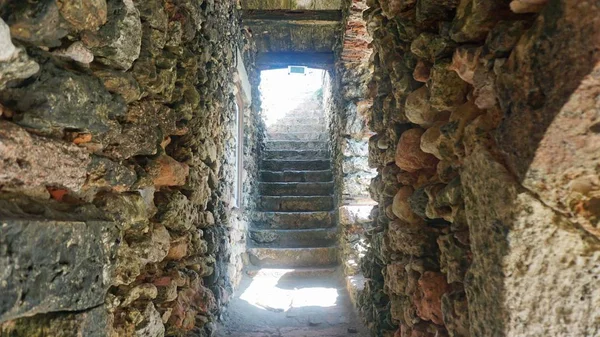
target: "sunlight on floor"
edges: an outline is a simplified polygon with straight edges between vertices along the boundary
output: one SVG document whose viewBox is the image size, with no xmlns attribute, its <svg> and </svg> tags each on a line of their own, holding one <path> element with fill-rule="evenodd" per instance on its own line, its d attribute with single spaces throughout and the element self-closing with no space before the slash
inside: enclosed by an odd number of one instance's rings
<svg viewBox="0 0 600 337">
<path fill-rule="evenodd" d="M 278 275 L 267 275 L 263 276 L 259 275 L 254 277 L 249 287 L 240 295 L 240 299 L 245 301 L 255 307 L 270 311 L 283 312 L 290 310 L 291 308 L 310 307 L 320 307 L 324 308 L 336 306 L 338 298 L 338 288 L 318 287 L 309 286 L 303 287 L 297 287 L 290 289 L 283 288 L 280 284 L 281 277 L 286 274 L 282 273 Z"/>
<path fill-rule="evenodd" d="M 261 97 L 263 114 L 267 127 L 275 123 L 282 117 L 296 108 L 311 95 L 315 95 L 318 90 L 322 88 L 325 71 L 318 69 L 307 68 L 305 74 L 299 74 L 289 73 L 288 69 L 282 69 L 266 70 L 261 72 L 261 81 L 259 89 L 262 94 Z"/>
</svg>

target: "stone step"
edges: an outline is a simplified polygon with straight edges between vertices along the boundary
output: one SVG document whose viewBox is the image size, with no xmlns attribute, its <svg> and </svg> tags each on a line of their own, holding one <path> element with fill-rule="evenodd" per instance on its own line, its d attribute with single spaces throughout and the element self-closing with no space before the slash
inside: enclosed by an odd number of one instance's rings
<svg viewBox="0 0 600 337">
<path fill-rule="evenodd" d="M 278 123 L 267 127 L 268 132 L 273 132 L 277 133 L 282 132 L 326 132 L 327 128 L 325 123 L 321 124 L 307 124 L 303 123 L 295 124 L 280 124 Z"/>
<path fill-rule="evenodd" d="M 306 183 L 290 182 L 261 182 L 259 185 L 259 190 L 261 195 L 274 196 L 288 196 L 333 195 L 333 182 L 310 182 Z"/>
<path fill-rule="evenodd" d="M 246 269 L 246 274 L 253 278 L 261 278 L 263 277 L 276 278 L 280 280 L 284 278 L 287 279 L 312 278 L 317 277 L 323 277 L 332 278 L 336 276 L 339 268 L 333 267 L 312 268 L 310 267 L 288 269 L 284 268 L 259 268 L 248 266 Z"/>
<path fill-rule="evenodd" d="M 281 247 L 290 248 L 313 247 L 326 247 L 336 244 L 337 228 L 322 228 L 320 229 L 281 230 L 261 229 L 253 229 L 249 232 L 255 247 Z"/>
<path fill-rule="evenodd" d="M 308 171 L 304 170 L 290 171 L 260 171 L 260 180 L 266 182 L 323 182 L 330 181 L 334 178 L 332 172 L 329 168 L 328 170 L 322 170 Z"/>
<path fill-rule="evenodd" d="M 261 228 L 265 229 L 269 228 L 274 229 L 303 229 L 326 228 L 330 228 L 335 226 L 334 215 L 333 211 L 315 211 L 313 212 L 255 212 L 253 215 L 252 224 L 254 228 Z"/>
<path fill-rule="evenodd" d="M 331 168 L 330 160 L 317 159 L 315 160 L 263 160 L 261 166 L 262 170 L 273 171 L 291 171 L 304 170 L 309 171 L 326 170 Z"/>
<path fill-rule="evenodd" d="M 267 140 L 279 140 L 300 141 L 327 141 L 329 138 L 329 134 L 324 132 L 268 132 L 267 136 Z"/>
<path fill-rule="evenodd" d="M 264 268 L 287 268 L 310 267 L 331 267 L 337 265 L 337 251 L 336 247 L 302 248 L 268 248 L 254 247 L 248 249 L 250 261 L 253 265 Z"/>
<path fill-rule="evenodd" d="M 324 141 L 302 141 L 280 140 L 279 141 L 273 140 L 267 140 L 265 143 L 267 150 L 327 150 L 329 147 L 328 142 Z"/>
<path fill-rule="evenodd" d="M 333 209 L 334 203 L 332 196 L 260 196 L 260 201 L 259 206 L 261 210 L 270 211 L 328 211 Z"/>
<path fill-rule="evenodd" d="M 291 116 L 286 116 L 281 118 L 276 121 L 273 125 L 288 125 L 307 124 L 322 125 L 326 125 L 327 122 L 325 117 L 323 117 L 312 115 L 302 116 L 297 117 Z"/>
<path fill-rule="evenodd" d="M 274 159 L 297 160 L 320 159 L 330 159 L 329 150 L 265 150 L 263 153 L 263 159 Z"/>
</svg>

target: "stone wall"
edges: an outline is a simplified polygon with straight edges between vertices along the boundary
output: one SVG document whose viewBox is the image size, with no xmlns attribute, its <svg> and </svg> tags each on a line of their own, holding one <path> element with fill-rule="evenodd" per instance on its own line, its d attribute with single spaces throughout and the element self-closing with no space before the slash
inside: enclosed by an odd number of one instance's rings
<svg viewBox="0 0 600 337">
<path fill-rule="evenodd" d="M 454 1 L 414 0 L 370 0 L 365 15 L 373 40 L 373 81 L 368 85 L 373 104 L 370 114 L 370 127 L 376 134 L 369 140 L 370 163 L 379 173 L 371 184 L 370 193 L 379 203 L 362 268 L 368 282 L 358 302 L 374 336 L 599 336 L 600 293 L 591 286 L 600 275 L 600 244 L 598 232 L 600 141 L 598 134 L 600 79 L 600 5 L 593 1 L 458 0 Z"/>
<path fill-rule="evenodd" d="M 336 66 L 328 80 L 326 86 L 330 95 L 325 97 L 327 106 L 330 111 L 328 115 L 332 141 L 332 149 L 338 198 L 338 222 L 340 226 L 339 244 L 340 250 L 340 258 L 348 283 L 348 288 L 354 300 L 361 289 L 363 281 L 359 266 L 366 249 L 365 229 L 370 223 L 370 212 L 374 204 L 368 195 L 368 188 L 370 181 L 374 176 L 374 171 L 368 165 L 368 140 L 371 133 L 368 129 L 368 113 L 372 100 L 365 98 L 367 84 L 372 76 L 369 67 L 369 59 L 372 52 L 369 46 L 371 39 L 366 29 L 366 23 L 361 16 L 366 7 L 366 0 L 344 1 L 344 31 L 338 51 Z"/>
<path fill-rule="evenodd" d="M 235 173 L 235 103 L 240 76 L 235 67 L 243 58 L 250 78 L 257 77 L 253 68 L 254 50 L 239 26 L 240 14 L 234 1 L 143 0 L 32 1 L 0 1 L 0 223 L 0 336 L 209 336 L 221 307 L 226 304 L 240 276 L 247 219 L 232 204 Z M 244 207 L 252 208 L 260 124 L 247 99 L 241 107 L 244 118 Z"/>
</svg>

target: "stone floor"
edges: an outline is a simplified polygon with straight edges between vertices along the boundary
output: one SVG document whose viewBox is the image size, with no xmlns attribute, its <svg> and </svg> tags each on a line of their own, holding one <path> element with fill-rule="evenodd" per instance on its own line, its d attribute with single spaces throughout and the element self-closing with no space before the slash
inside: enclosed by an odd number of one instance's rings
<svg viewBox="0 0 600 337">
<path fill-rule="evenodd" d="M 218 337 L 232 336 L 237 337 L 340 337 L 345 336 L 368 337 L 368 333 L 355 313 L 341 276 L 324 269 L 285 270 L 263 269 L 245 276 L 235 297 L 230 304 L 216 335 Z"/>
</svg>

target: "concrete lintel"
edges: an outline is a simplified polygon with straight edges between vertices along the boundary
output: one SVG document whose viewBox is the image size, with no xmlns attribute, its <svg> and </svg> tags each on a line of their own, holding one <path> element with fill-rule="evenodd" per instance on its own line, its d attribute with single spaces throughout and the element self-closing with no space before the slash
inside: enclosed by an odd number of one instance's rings
<svg viewBox="0 0 600 337">
<path fill-rule="evenodd" d="M 342 0 L 242 0 L 242 7 L 245 9 L 261 9 L 265 10 L 282 9 L 289 9 L 293 10 L 295 9 L 318 10 L 340 10 L 342 7 Z"/>
<path fill-rule="evenodd" d="M 304 66 L 312 68 L 329 69 L 333 67 L 334 63 L 334 57 L 333 53 L 323 53 L 301 52 L 271 52 L 269 53 L 259 53 L 257 57 L 257 67 L 262 70 L 270 69 L 285 68 L 291 65 Z"/>
<path fill-rule="evenodd" d="M 342 17 L 342 12 L 339 10 L 291 10 L 285 9 L 269 10 L 252 9 L 243 11 L 243 16 L 244 20 L 275 20 L 279 21 L 284 20 L 301 21 L 305 20 L 326 21 L 341 21 Z"/>
</svg>

